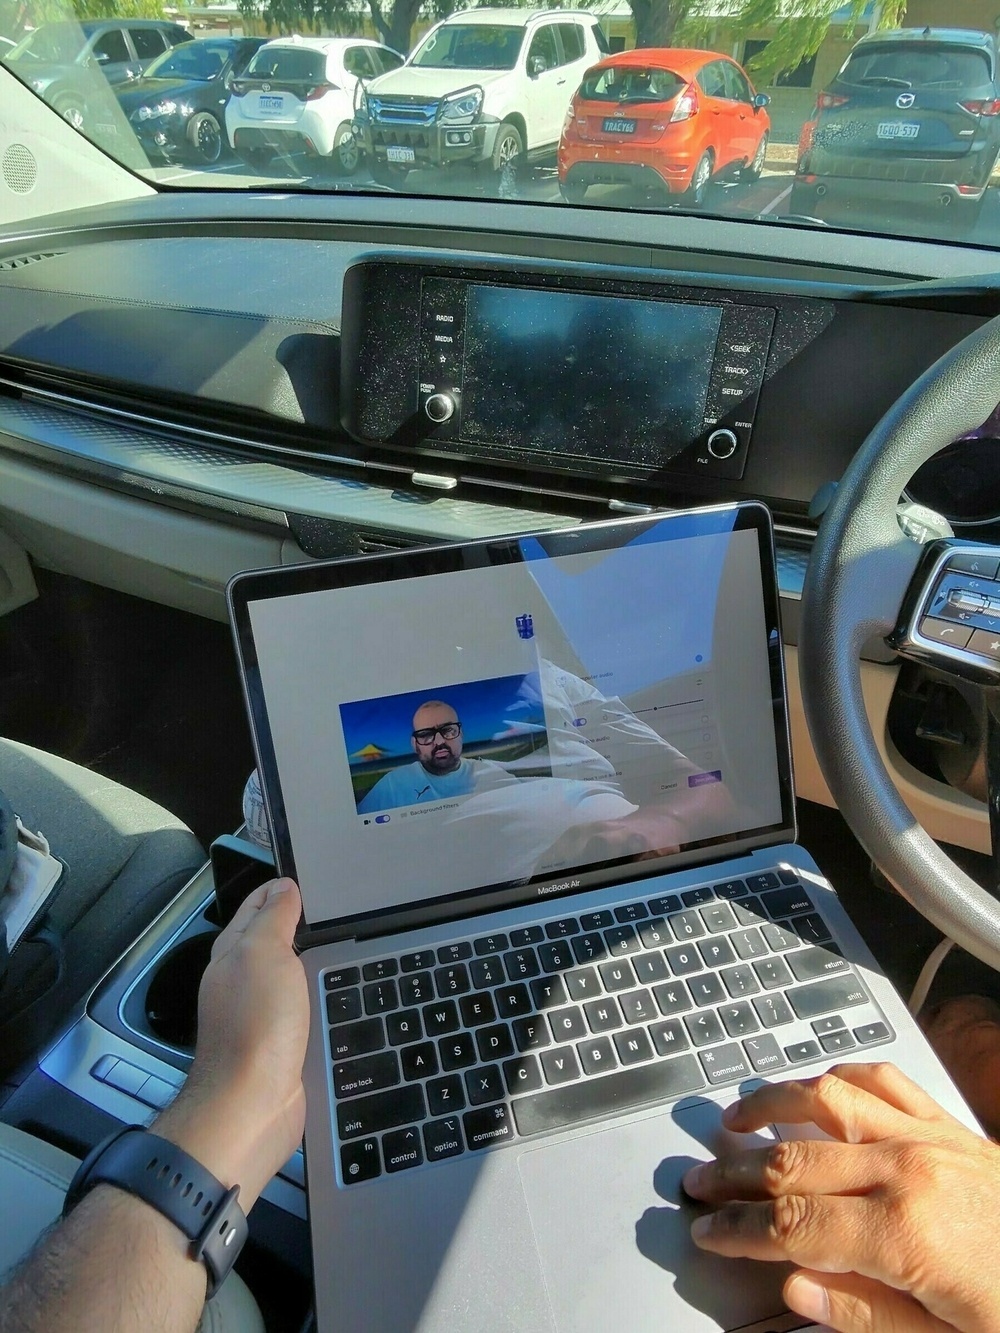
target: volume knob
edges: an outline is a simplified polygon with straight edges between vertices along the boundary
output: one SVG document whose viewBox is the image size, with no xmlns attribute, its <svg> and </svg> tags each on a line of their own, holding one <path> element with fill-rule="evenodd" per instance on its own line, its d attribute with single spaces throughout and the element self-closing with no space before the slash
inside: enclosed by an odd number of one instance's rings
<svg viewBox="0 0 1000 1333">
<path fill-rule="evenodd" d="M 431 394 L 425 401 L 424 410 L 427 416 L 432 422 L 439 424 L 447 422 L 454 414 L 456 407 L 455 399 L 448 393 L 439 392 Z"/>
</svg>

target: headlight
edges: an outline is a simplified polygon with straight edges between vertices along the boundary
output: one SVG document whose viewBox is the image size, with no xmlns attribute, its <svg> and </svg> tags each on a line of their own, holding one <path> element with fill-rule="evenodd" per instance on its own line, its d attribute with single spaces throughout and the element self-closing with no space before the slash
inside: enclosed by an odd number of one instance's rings
<svg viewBox="0 0 1000 1333">
<path fill-rule="evenodd" d="M 477 117 L 483 104 L 484 96 L 482 88 L 472 87 L 452 95 L 443 102 L 438 114 L 438 120 L 443 123 L 451 124 L 470 123 Z"/>
<path fill-rule="evenodd" d="M 177 104 L 172 101 L 164 101 L 156 104 L 140 106 L 135 114 L 135 118 L 140 121 L 144 121 L 174 115 L 177 110 Z"/>
</svg>

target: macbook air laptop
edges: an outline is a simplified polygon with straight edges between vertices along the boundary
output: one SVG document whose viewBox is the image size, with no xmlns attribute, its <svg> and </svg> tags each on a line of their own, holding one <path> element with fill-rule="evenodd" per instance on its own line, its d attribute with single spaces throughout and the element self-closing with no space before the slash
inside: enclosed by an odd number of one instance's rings
<svg viewBox="0 0 1000 1333">
<path fill-rule="evenodd" d="M 802 1327 L 781 1302 L 782 1266 L 717 1259 L 696 1249 L 688 1234 L 696 1210 L 679 1188 L 687 1166 L 733 1148 L 719 1109 L 757 1081 L 814 1073 L 836 1061 L 892 1059 L 964 1120 L 969 1114 L 809 856 L 796 844 L 792 776 L 771 522 L 765 507 L 752 503 L 237 576 L 228 594 L 277 865 L 302 888 L 301 948 L 312 999 L 305 1148 L 319 1333 L 423 1333 L 774 1330 Z M 775 1125 L 752 1141 L 782 1136 Z"/>
</svg>

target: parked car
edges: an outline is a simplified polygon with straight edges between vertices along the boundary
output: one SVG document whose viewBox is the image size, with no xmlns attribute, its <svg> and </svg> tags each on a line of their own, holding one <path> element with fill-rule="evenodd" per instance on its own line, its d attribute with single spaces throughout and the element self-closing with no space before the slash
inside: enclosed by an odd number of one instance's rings
<svg viewBox="0 0 1000 1333">
<path fill-rule="evenodd" d="M 347 176 L 357 168 L 360 155 L 352 127 L 356 85 L 402 65 L 404 56 L 379 43 L 362 38 L 308 38 L 294 37 L 267 42 L 256 54 L 242 77 L 232 85 L 232 96 L 225 110 L 228 139 L 237 153 L 255 167 L 265 166 L 278 148 L 334 159 L 333 166 Z"/>
<path fill-rule="evenodd" d="M 685 195 L 693 206 L 701 206 L 712 179 L 737 174 L 744 179 L 758 179 L 764 165 L 770 129 L 766 95 L 756 93 L 745 71 L 727 56 L 709 51 L 661 48 L 632 50 L 611 56 L 587 72 L 567 114 L 558 153 L 559 185 L 566 200 L 578 203 L 592 184 L 626 184 L 653 191 Z"/>
<path fill-rule="evenodd" d="M 497 174 L 516 164 L 554 155 L 569 100 L 585 70 L 607 51 L 606 39 L 592 14 L 569 10 L 526 11 L 487 8 L 456 13 L 430 30 L 400 69 L 365 88 L 355 120 L 355 132 L 367 151 L 373 176 L 387 183 L 399 183 L 412 167 L 433 167 L 456 163 L 483 164 Z"/>
<path fill-rule="evenodd" d="M 191 33 L 178 24 L 159 20 L 125 19 L 103 19 L 41 24 L 3 58 L 32 89 L 43 97 L 78 130 L 85 126 L 90 101 L 100 102 L 104 81 L 115 86 L 140 77 L 152 61 L 171 48 L 193 40 Z"/>
<path fill-rule="evenodd" d="M 974 224 L 1000 152 L 1000 78 L 997 66 L 997 45 L 993 34 L 979 31 L 932 27 L 878 32 L 859 40 L 838 73 L 817 98 L 810 131 L 802 136 L 790 211 L 825 217 L 834 210 L 918 206 L 950 211 L 960 229 Z"/>
<path fill-rule="evenodd" d="M 154 61 L 142 78 L 118 92 L 119 103 L 132 124 L 137 138 L 150 158 L 186 159 L 202 165 L 218 161 L 225 143 L 224 116 L 233 78 L 242 72 L 265 38 L 205 37 L 170 50 Z"/>
</svg>

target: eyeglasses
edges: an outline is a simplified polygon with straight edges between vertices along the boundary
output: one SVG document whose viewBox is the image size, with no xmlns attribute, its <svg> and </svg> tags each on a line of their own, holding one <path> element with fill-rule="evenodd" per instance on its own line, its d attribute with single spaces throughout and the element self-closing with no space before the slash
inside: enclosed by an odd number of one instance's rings
<svg viewBox="0 0 1000 1333">
<path fill-rule="evenodd" d="M 457 723 L 446 723 L 437 727 L 424 728 L 413 731 L 412 735 L 414 740 L 421 745 L 430 745 L 438 734 L 445 740 L 453 740 L 461 733 L 461 726 Z"/>
</svg>

